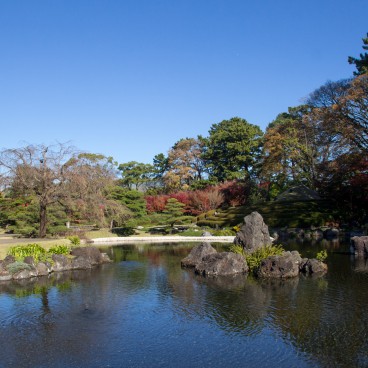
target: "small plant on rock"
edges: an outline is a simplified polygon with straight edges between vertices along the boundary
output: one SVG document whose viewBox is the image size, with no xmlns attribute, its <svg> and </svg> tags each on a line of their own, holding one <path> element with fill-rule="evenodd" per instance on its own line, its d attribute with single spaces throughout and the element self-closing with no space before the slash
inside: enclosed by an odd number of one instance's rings
<svg viewBox="0 0 368 368">
<path fill-rule="evenodd" d="M 241 254 L 246 260 L 248 266 L 251 272 L 260 266 L 262 260 L 270 256 L 281 255 L 285 251 L 281 245 L 267 245 L 259 248 L 252 252 L 248 252 L 244 250 L 244 248 L 240 245 L 233 245 L 230 247 L 230 251 L 236 253 Z"/>
<path fill-rule="evenodd" d="M 318 252 L 316 256 L 316 259 L 319 261 L 324 262 L 327 258 L 327 251 L 325 250 L 321 250 L 323 251 Z"/>
<path fill-rule="evenodd" d="M 6 266 L 7 271 L 11 274 L 14 274 L 20 271 L 25 270 L 31 270 L 31 266 L 30 265 L 23 262 L 17 261 L 16 261 Z"/>
</svg>

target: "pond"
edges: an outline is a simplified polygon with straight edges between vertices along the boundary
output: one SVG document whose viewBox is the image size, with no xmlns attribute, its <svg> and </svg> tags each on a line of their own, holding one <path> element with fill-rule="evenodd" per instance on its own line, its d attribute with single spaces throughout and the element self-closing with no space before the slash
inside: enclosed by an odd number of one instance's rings
<svg viewBox="0 0 368 368">
<path fill-rule="evenodd" d="M 262 367 L 368 367 L 368 266 L 346 254 L 347 246 L 338 242 L 321 242 L 314 244 L 301 243 L 286 246 L 299 249 L 304 256 L 313 256 L 320 249 L 327 248 L 329 273 L 322 277 L 301 277 L 290 280 L 263 281 L 243 276 L 232 278 L 205 278 L 194 275 L 193 271 L 181 269 L 180 260 L 186 256 L 195 244 L 126 245 L 104 248 L 115 262 L 89 271 L 67 272 L 55 274 L 50 277 L 18 282 L 0 282 L 0 367 Z M 226 246 L 215 245 L 220 250 Z"/>
</svg>

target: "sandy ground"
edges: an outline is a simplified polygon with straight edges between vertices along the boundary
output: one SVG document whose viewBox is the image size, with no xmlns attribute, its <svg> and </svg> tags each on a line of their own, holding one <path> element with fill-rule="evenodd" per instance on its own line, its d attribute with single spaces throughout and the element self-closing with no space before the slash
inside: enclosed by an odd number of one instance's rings
<svg viewBox="0 0 368 368">
<path fill-rule="evenodd" d="M 102 238 L 96 238 L 90 240 L 95 244 L 102 244 L 107 245 L 111 244 L 132 243 L 138 242 L 155 243 L 188 242 L 233 242 L 235 237 L 233 236 L 210 236 L 206 237 L 200 236 L 197 237 L 193 236 L 162 236 L 146 237 L 132 236 L 130 237 L 124 237 Z"/>
</svg>

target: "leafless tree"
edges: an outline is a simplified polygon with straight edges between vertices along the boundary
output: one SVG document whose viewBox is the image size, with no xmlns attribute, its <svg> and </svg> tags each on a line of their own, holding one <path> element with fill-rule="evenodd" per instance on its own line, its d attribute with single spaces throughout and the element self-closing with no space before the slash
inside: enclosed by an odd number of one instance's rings
<svg viewBox="0 0 368 368">
<path fill-rule="evenodd" d="M 0 152 L 0 183 L 3 190 L 11 191 L 13 196 L 36 196 L 39 204 L 39 237 L 45 237 L 47 229 L 47 211 L 50 205 L 58 202 L 71 211 L 77 202 L 83 204 L 84 214 L 89 213 L 91 218 L 101 218 L 106 211 L 117 213 L 121 210 L 116 204 L 108 203 L 103 196 L 103 189 L 115 179 L 111 159 L 101 155 L 91 154 L 81 154 L 72 145 L 58 143 L 54 145 L 28 145 L 24 147 L 12 149 L 5 149 Z"/>
</svg>

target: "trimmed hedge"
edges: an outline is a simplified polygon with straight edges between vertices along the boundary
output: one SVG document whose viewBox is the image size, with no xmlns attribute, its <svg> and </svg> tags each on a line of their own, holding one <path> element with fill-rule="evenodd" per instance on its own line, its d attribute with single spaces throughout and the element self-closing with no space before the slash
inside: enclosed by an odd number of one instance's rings
<svg viewBox="0 0 368 368">
<path fill-rule="evenodd" d="M 112 228 L 111 232 L 119 236 L 124 237 L 122 236 L 127 236 L 134 235 L 135 233 L 134 229 L 131 227 L 114 227 L 116 228 Z"/>
</svg>

